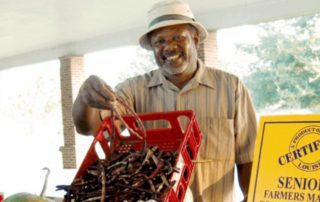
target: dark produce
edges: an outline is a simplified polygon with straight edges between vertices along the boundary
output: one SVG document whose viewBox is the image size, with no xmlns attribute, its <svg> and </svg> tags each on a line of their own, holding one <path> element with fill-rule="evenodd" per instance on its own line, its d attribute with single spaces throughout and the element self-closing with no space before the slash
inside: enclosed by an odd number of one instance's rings
<svg viewBox="0 0 320 202">
<path fill-rule="evenodd" d="M 166 151 L 162 151 L 154 146 L 143 150 L 144 151 L 132 151 L 119 153 L 116 150 L 109 159 L 104 160 L 100 160 L 92 164 L 81 178 L 76 178 L 70 186 L 57 186 L 58 189 L 65 189 L 67 192 L 65 196 L 65 201 L 77 201 L 81 202 L 90 201 L 130 202 L 154 200 L 160 202 L 167 192 L 172 187 L 175 182 L 170 182 L 169 180 L 173 172 L 178 172 L 176 168 L 173 167 L 178 152 Z"/>
</svg>

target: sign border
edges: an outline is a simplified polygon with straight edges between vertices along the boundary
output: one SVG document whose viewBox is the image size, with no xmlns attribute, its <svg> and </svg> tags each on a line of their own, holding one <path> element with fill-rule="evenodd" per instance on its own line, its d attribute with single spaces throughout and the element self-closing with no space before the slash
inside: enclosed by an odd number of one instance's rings
<svg viewBox="0 0 320 202">
<path fill-rule="evenodd" d="M 258 181 L 259 170 L 260 166 L 260 162 L 262 154 L 262 150 L 265 131 L 266 125 L 269 124 L 286 124 L 303 123 L 307 123 L 305 124 L 312 123 L 320 123 L 320 121 L 277 121 L 273 122 L 269 121 L 265 121 L 263 127 L 262 132 L 260 145 L 257 166 L 256 170 L 257 170 L 255 178 L 253 194 L 252 195 L 252 200 L 255 201 L 257 185 Z"/>
</svg>

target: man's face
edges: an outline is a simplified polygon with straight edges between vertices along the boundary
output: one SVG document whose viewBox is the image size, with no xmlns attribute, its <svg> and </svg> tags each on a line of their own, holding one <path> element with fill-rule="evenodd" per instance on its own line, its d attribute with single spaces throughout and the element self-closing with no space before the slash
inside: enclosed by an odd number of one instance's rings
<svg viewBox="0 0 320 202">
<path fill-rule="evenodd" d="M 196 64 L 197 56 L 197 52 L 198 36 L 196 31 L 189 25 L 184 24 L 182 25 L 177 25 L 160 28 L 154 31 L 149 35 L 150 39 L 151 46 L 153 49 L 156 61 L 159 66 L 163 70 L 166 75 L 176 75 L 184 73 L 186 70 L 191 68 L 190 66 Z"/>
</svg>

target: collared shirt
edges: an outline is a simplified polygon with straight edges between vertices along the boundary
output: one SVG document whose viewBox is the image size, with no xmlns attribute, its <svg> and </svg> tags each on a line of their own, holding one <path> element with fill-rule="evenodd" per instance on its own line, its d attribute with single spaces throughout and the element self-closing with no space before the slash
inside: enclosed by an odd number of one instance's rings
<svg viewBox="0 0 320 202">
<path fill-rule="evenodd" d="M 146 74 L 129 79 L 117 86 L 117 90 L 118 94 L 127 100 L 130 105 L 137 113 L 144 112 L 157 112 L 181 110 L 193 110 L 202 133 L 203 137 L 198 158 L 199 162 L 195 165 L 192 179 L 190 185 L 193 193 L 194 201 L 201 202 L 227 202 L 234 201 L 234 170 L 235 164 L 240 164 L 252 162 L 254 146 L 256 134 L 256 119 L 255 112 L 248 91 L 239 79 L 235 76 L 217 69 L 205 67 L 199 59 L 198 64 L 198 69 L 194 77 L 181 89 L 175 86 L 163 76 L 160 70 L 154 70 Z"/>
</svg>

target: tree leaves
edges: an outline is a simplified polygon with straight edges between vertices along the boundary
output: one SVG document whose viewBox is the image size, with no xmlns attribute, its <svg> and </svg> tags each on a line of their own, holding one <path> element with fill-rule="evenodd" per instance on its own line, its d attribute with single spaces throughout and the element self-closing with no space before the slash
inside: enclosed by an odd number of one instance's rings
<svg viewBox="0 0 320 202">
<path fill-rule="evenodd" d="M 319 34 L 316 29 L 316 22 L 320 20 L 320 14 L 312 16 L 301 17 L 285 21 L 281 21 L 260 25 L 263 29 L 265 33 L 260 38 L 259 44 L 246 44 L 238 45 L 239 51 L 249 54 L 255 55 L 258 59 L 254 62 L 250 64 L 250 73 L 244 80 L 251 92 L 255 104 L 258 111 L 261 111 L 268 107 L 275 106 L 279 109 L 288 109 L 292 108 L 299 109 L 303 109 L 307 108 L 312 111 L 320 112 L 320 65 L 319 61 L 320 55 L 320 43 Z"/>
</svg>

